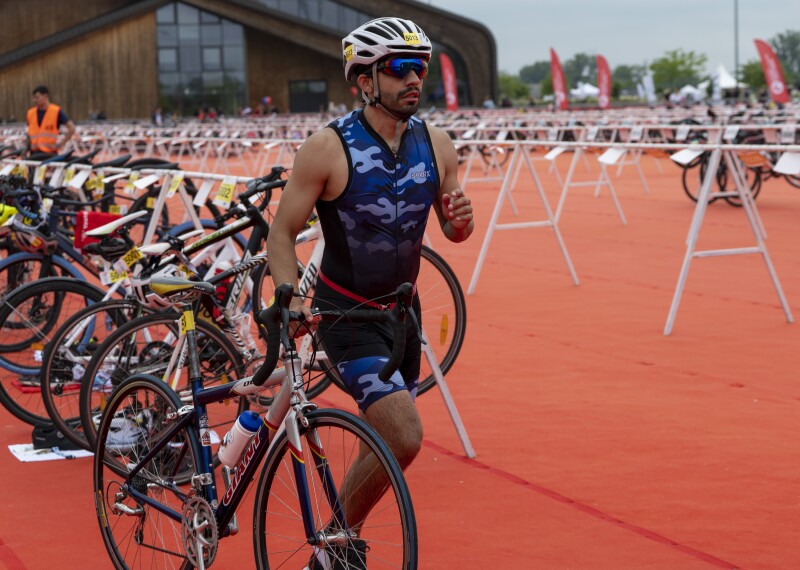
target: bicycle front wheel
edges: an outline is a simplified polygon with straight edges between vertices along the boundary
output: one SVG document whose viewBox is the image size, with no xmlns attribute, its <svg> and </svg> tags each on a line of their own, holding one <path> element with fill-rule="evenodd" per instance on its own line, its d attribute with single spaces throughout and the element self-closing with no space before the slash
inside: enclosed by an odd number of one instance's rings
<svg viewBox="0 0 800 570">
<path fill-rule="evenodd" d="M 190 427 L 185 427 L 165 439 L 167 433 L 181 417 L 177 412 L 183 404 L 177 394 L 156 377 L 141 375 L 129 378 L 113 393 L 108 402 L 107 413 L 100 425 L 93 469 L 94 496 L 97 516 L 104 543 L 115 568 L 190 568 L 184 550 L 181 518 L 167 515 L 163 509 L 167 508 L 180 515 L 190 490 L 191 477 L 200 467 L 200 449 L 196 434 Z M 161 446 L 159 451 L 146 458 L 157 446 Z"/>
<path fill-rule="evenodd" d="M 294 460 L 295 449 L 291 449 L 286 432 L 282 432 L 272 447 L 258 481 L 254 512 L 254 541 L 257 569 L 302 568 L 313 558 L 327 557 L 330 567 L 417 569 L 417 546 L 416 525 L 411 498 L 401 470 L 390 450 L 374 430 L 357 417 L 341 410 L 325 409 L 306 414 L 307 427 L 299 426 L 301 436 L 306 445 L 302 456 Z M 301 514 L 304 505 L 313 517 L 313 528 L 319 538 L 316 546 L 310 545 Z M 295 475 L 304 472 L 307 484 L 296 481 Z M 365 505 L 372 505 L 367 514 L 363 515 Z"/>
</svg>

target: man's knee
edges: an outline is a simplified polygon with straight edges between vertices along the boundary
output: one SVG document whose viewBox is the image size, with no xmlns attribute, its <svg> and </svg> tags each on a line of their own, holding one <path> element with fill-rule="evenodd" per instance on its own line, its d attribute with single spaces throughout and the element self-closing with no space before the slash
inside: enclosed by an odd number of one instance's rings
<svg viewBox="0 0 800 570">
<path fill-rule="evenodd" d="M 365 416 L 370 425 L 378 432 L 393 452 L 401 467 L 404 468 L 410 464 L 420 451 L 423 434 L 422 423 L 416 408 L 408 392 L 396 392 L 379 400 L 371 405 L 366 411 Z"/>
</svg>

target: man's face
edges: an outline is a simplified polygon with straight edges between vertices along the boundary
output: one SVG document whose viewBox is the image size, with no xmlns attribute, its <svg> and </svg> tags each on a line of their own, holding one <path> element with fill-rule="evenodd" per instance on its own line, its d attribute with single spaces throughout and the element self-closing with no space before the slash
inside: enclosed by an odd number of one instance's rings
<svg viewBox="0 0 800 570">
<path fill-rule="evenodd" d="M 399 116 L 407 118 L 415 114 L 419 108 L 423 79 L 427 74 L 427 63 L 424 59 L 413 57 L 395 57 L 380 63 L 376 79 L 379 83 L 380 101 L 388 109 Z"/>
<path fill-rule="evenodd" d="M 49 96 L 46 94 L 37 92 L 33 94 L 33 101 L 36 107 L 41 108 L 45 108 L 49 103 Z"/>
</svg>

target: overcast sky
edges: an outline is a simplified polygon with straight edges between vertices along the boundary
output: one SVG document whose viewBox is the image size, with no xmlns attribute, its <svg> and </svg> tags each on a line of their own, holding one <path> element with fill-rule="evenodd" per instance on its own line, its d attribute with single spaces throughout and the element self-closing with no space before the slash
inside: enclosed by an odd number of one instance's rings
<svg viewBox="0 0 800 570">
<path fill-rule="evenodd" d="M 515 74 L 525 65 L 541 60 L 549 60 L 549 48 L 553 46 L 563 63 L 579 52 L 604 55 L 612 68 L 620 64 L 648 64 L 669 50 L 678 49 L 691 50 L 708 55 L 708 71 L 713 71 L 721 63 L 731 72 L 734 66 L 734 0 L 420 0 L 426 3 L 482 23 L 493 32 L 497 45 L 499 70 Z M 800 30 L 800 0 L 738 0 L 739 18 L 739 65 L 758 58 L 752 39 L 767 40 L 788 29 Z"/>
</svg>

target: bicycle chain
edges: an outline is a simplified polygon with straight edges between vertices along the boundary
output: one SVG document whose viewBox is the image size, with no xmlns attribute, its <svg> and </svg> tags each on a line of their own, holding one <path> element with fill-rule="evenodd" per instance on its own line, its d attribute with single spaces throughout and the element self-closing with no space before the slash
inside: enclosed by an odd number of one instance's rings
<svg viewBox="0 0 800 570">
<path fill-rule="evenodd" d="M 139 545 L 159 552 L 164 553 L 188 560 L 188 558 L 185 553 L 174 552 L 169 550 L 152 545 L 142 543 Z"/>
</svg>

